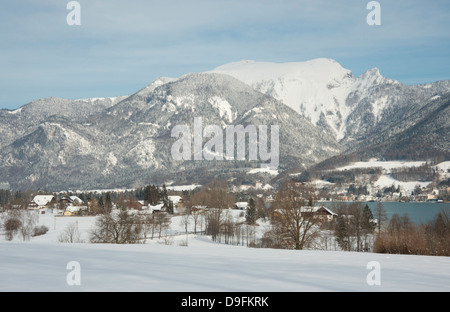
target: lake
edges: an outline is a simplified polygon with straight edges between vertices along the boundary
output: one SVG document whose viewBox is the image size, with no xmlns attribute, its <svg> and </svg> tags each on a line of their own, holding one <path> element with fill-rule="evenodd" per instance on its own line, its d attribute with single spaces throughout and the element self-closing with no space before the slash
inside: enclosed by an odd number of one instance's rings
<svg viewBox="0 0 450 312">
<path fill-rule="evenodd" d="M 389 219 L 396 213 L 400 216 L 407 214 L 412 222 L 417 223 L 415 224 L 426 223 L 434 219 L 435 216 L 440 212 L 442 208 L 450 209 L 450 203 L 440 203 L 410 202 L 382 202 L 387 215 Z M 368 204 L 373 213 L 378 203 L 376 202 L 362 202 L 363 205 Z M 322 204 L 330 208 L 336 203 L 330 202 L 325 203 L 321 202 L 316 204 Z"/>
</svg>

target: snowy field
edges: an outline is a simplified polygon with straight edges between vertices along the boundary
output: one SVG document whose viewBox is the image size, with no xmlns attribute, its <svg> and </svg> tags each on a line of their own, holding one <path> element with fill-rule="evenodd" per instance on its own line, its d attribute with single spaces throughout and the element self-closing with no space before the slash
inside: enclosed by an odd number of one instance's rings
<svg viewBox="0 0 450 312">
<path fill-rule="evenodd" d="M 427 163 L 424 161 L 381 161 L 374 159 L 366 162 L 355 162 L 349 165 L 334 169 L 337 170 L 349 170 L 358 168 L 362 169 L 373 168 L 382 168 L 387 171 L 394 169 L 407 168 L 415 167 L 419 167 Z"/>
<path fill-rule="evenodd" d="M 211 241 L 210 237 L 199 235 L 178 235 L 170 245 L 165 245 L 162 240 L 149 241 L 145 244 L 134 245 L 78 244 L 59 243 L 57 237 L 70 223 L 76 223 L 85 240 L 96 219 L 92 217 L 61 217 L 53 218 L 52 214 L 40 215 L 39 223 L 49 226 L 48 233 L 23 243 L 18 237 L 9 242 L 0 236 L 0 292 L 19 291 L 33 292 L 37 291 L 76 292 L 90 291 L 149 292 L 288 292 L 333 291 L 368 292 L 450 291 L 450 257 L 413 256 L 366 253 L 308 250 L 303 251 L 260 249 L 220 244 Z M 171 232 L 182 232 L 183 228 L 178 217 L 173 217 Z M 75 271 L 75 267 L 68 266 L 73 260 L 78 264 L 77 273 L 79 285 L 68 282 Z M 368 285 L 367 276 L 379 278 L 379 285 Z M 379 270 L 366 266 L 374 260 L 379 264 Z"/>
<path fill-rule="evenodd" d="M 382 168 L 383 173 L 378 180 L 374 182 L 374 186 L 380 188 L 389 187 L 393 185 L 397 187 L 399 185 L 405 194 L 410 194 L 418 184 L 421 187 L 426 187 L 433 181 L 409 181 L 405 182 L 396 180 L 389 174 L 392 169 L 419 167 L 427 163 L 424 161 L 381 161 L 374 159 L 366 162 L 355 162 L 346 166 L 341 167 L 334 169 L 343 171 L 346 170 L 376 168 Z M 445 161 L 433 166 L 441 176 L 441 179 L 444 180 L 450 177 L 450 161 Z M 324 181 L 318 181 L 323 183 Z"/>
</svg>

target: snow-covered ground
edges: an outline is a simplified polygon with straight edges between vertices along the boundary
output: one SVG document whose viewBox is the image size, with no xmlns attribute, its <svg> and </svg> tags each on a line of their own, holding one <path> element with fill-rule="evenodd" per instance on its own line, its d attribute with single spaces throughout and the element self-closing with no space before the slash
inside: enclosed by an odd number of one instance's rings
<svg viewBox="0 0 450 312">
<path fill-rule="evenodd" d="M 391 187 L 393 184 L 395 187 L 400 186 L 401 190 L 406 194 L 410 194 L 418 184 L 421 187 L 426 187 L 433 181 L 400 181 L 393 178 L 390 174 L 392 169 L 419 167 L 426 164 L 426 161 L 382 161 L 375 159 L 371 159 L 370 161 L 362 162 L 355 162 L 345 166 L 334 169 L 335 170 L 350 170 L 354 169 L 381 168 L 384 172 L 375 183 L 374 181 L 374 186 L 378 188 Z M 450 161 L 445 161 L 433 166 L 441 176 L 441 180 L 447 179 L 450 175 L 448 172 L 450 169 Z"/>
<path fill-rule="evenodd" d="M 401 191 L 405 193 L 404 194 L 408 195 L 412 193 L 418 184 L 421 188 L 429 186 L 428 185 L 433 182 L 431 181 L 411 181 L 405 182 L 399 181 L 395 179 L 389 175 L 381 175 L 379 179 L 375 182 L 374 181 L 374 186 L 378 188 L 378 189 L 382 189 L 393 185 L 396 187 L 400 186 Z"/>
<path fill-rule="evenodd" d="M 57 238 L 69 224 L 77 224 L 83 238 L 87 238 L 87 233 L 96 219 L 92 217 L 61 217 L 53 218 L 52 214 L 40 215 L 39 222 L 49 227 L 48 233 L 24 243 L 17 238 L 10 242 L 0 236 L 0 291 L 134 291 L 171 292 L 289 292 L 314 291 L 450 291 L 450 261 L 448 257 L 413 256 L 347 252 L 308 250 L 300 251 L 249 248 L 215 243 L 207 235 L 181 235 L 176 237 L 170 246 L 156 240 L 137 245 L 118 245 L 82 243 L 78 244 L 59 243 Z M 179 217 L 174 217 L 171 226 L 171 232 L 184 231 Z M 367 278 L 373 275 L 379 277 L 380 285 L 369 285 Z M 379 271 L 367 265 L 374 261 L 379 264 Z M 79 286 L 70 282 L 73 276 L 79 277 Z M 74 260 L 80 268 L 70 266 Z"/>
<path fill-rule="evenodd" d="M 382 161 L 375 159 L 371 159 L 370 161 L 362 162 L 355 162 L 346 166 L 340 167 L 334 170 L 347 170 L 359 168 L 361 169 L 374 168 L 381 168 L 387 171 L 394 169 L 404 168 L 419 167 L 427 163 L 424 161 L 396 161 L 398 160 L 390 161 Z"/>
</svg>

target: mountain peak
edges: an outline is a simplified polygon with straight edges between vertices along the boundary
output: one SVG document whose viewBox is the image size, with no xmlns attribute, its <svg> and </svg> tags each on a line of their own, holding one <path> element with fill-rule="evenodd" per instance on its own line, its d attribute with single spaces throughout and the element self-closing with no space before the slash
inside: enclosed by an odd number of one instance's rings
<svg viewBox="0 0 450 312">
<path fill-rule="evenodd" d="M 355 79 L 350 70 L 343 68 L 337 61 L 327 58 L 318 58 L 302 62 L 291 62 L 283 63 L 243 61 L 225 64 L 216 68 L 212 72 L 228 74 L 244 82 L 260 92 L 267 94 L 279 100 L 308 119 L 314 124 L 321 122 L 322 116 L 328 116 L 334 121 L 330 128 L 334 136 L 340 139 L 344 134 L 344 118 L 350 113 L 345 100 L 351 91 Z"/>
<path fill-rule="evenodd" d="M 275 76 L 296 77 L 312 78 L 325 77 L 340 78 L 352 73 L 348 70 L 343 68 L 339 63 L 332 59 L 326 58 L 319 58 L 301 62 L 288 62 L 282 63 L 268 62 L 264 62 L 249 60 L 245 60 L 223 64 L 209 72 L 217 72 L 231 75 L 247 83 L 253 81 L 263 78 L 270 78 Z"/>
<path fill-rule="evenodd" d="M 362 77 L 371 77 L 375 76 L 377 77 L 381 77 L 381 75 L 379 69 L 376 67 L 373 68 L 368 70 L 364 72 L 361 76 Z"/>
</svg>

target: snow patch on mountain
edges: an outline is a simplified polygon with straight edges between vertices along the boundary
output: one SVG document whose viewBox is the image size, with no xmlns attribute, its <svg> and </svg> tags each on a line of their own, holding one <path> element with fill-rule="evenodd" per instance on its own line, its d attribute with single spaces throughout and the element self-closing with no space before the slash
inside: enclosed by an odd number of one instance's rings
<svg viewBox="0 0 450 312">
<path fill-rule="evenodd" d="M 237 115 L 237 114 L 234 110 L 234 113 L 232 107 L 230 104 L 227 100 L 217 96 L 213 96 L 215 97 L 210 98 L 209 102 L 214 108 L 218 109 L 220 117 L 227 120 L 230 123 L 234 121 Z"/>
<path fill-rule="evenodd" d="M 211 72 L 228 74 L 246 83 L 258 91 L 276 98 L 312 122 L 334 136 L 339 141 L 347 135 L 348 117 L 358 108 L 358 104 L 362 99 L 367 98 L 375 120 L 379 121 L 383 112 L 392 102 L 388 94 L 376 100 L 370 99 L 374 86 L 380 85 L 395 85 L 400 83 L 382 76 L 378 68 L 374 68 L 365 72 L 359 77 L 355 77 L 350 70 L 344 68 L 335 60 L 324 58 L 320 58 L 302 62 L 275 63 L 267 62 L 246 61 L 234 62 L 217 67 Z"/>
<path fill-rule="evenodd" d="M 393 178 L 392 176 L 388 175 L 381 175 L 378 180 L 374 182 L 374 186 L 380 188 L 380 189 L 393 186 L 392 185 L 397 188 L 399 186 L 401 191 L 407 196 L 413 192 L 416 187 L 416 186 L 420 186 L 421 188 L 426 187 L 431 183 L 433 182 L 431 181 L 408 181 L 404 182 Z"/>
<path fill-rule="evenodd" d="M 126 156 L 137 164 L 144 169 L 154 168 L 158 168 L 159 164 L 154 156 L 155 150 L 155 142 L 151 139 L 146 139 L 140 142 L 127 153 Z"/>
<path fill-rule="evenodd" d="M 345 69 L 335 61 L 330 59 L 315 59 L 307 62 L 275 63 L 266 62 L 244 61 L 231 63 L 218 67 L 212 71 L 230 75 L 244 82 L 260 92 L 270 95 L 287 105 L 308 119 L 314 124 L 318 124 L 323 116 L 331 122 L 327 122 L 337 138 L 341 139 L 345 134 L 345 119 L 352 110 L 346 103 L 346 98 L 353 89 L 354 81 L 351 71 Z"/>
<path fill-rule="evenodd" d="M 338 170 L 342 171 L 360 168 L 360 169 L 375 168 L 381 168 L 387 171 L 389 171 L 393 169 L 406 168 L 419 167 L 424 165 L 427 161 L 381 161 L 376 159 L 372 159 L 366 162 L 355 162 L 346 166 L 340 167 L 333 170 Z"/>
<path fill-rule="evenodd" d="M 15 110 L 9 111 L 9 110 L 7 111 L 8 113 L 13 115 L 18 114 L 22 111 L 23 107 L 21 107 Z"/>
</svg>

